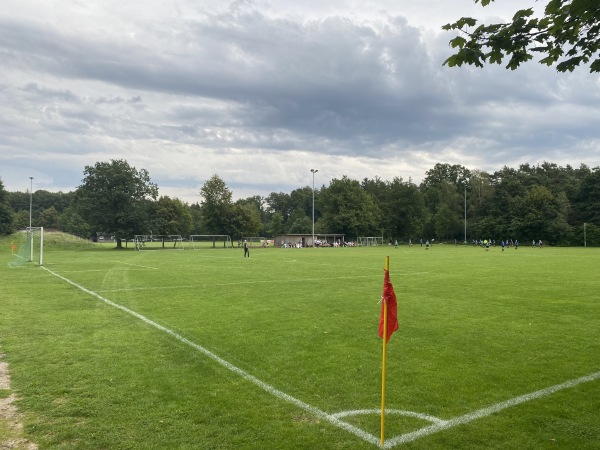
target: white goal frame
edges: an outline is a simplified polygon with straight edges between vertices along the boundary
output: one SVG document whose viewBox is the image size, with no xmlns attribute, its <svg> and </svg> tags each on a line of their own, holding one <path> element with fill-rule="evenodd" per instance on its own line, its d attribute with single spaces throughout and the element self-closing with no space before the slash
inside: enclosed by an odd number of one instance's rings
<svg viewBox="0 0 600 450">
<path fill-rule="evenodd" d="M 135 248 L 137 251 L 148 250 L 165 250 L 169 249 L 182 250 L 184 249 L 183 243 L 183 239 L 181 235 L 135 235 L 134 240 Z"/>
<path fill-rule="evenodd" d="M 361 246 L 382 246 L 383 244 L 383 237 L 379 236 L 381 237 L 358 237 L 358 245 Z"/>
<path fill-rule="evenodd" d="M 216 248 L 222 246 L 219 244 L 223 243 L 223 248 L 233 248 L 233 244 L 230 235 L 190 235 L 188 241 L 188 248 L 194 250 L 199 249 Z"/>
<path fill-rule="evenodd" d="M 43 263 L 44 235 L 44 227 L 28 227 L 21 231 L 20 241 L 18 251 L 14 253 L 14 242 L 13 245 L 13 255 L 19 260 L 8 264 L 12 267 L 16 267 L 21 266 L 28 262 L 38 263 L 41 267 Z M 39 258 L 36 262 L 33 257 L 37 258 L 39 254 Z"/>
<path fill-rule="evenodd" d="M 36 231 L 39 231 L 39 265 L 42 266 L 43 264 L 43 258 L 44 236 L 44 227 L 28 227 L 26 230 L 28 234 L 28 238 L 30 241 L 30 256 L 29 261 L 33 261 L 34 257 L 35 235 Z"/>
</svg>

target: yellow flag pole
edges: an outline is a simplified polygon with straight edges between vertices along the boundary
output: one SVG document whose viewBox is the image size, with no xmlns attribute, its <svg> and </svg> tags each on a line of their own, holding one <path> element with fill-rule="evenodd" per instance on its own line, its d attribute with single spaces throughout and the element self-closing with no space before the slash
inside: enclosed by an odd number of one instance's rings
<svg viewBox="0 0 600 450">
<path fill-rule="evenodd" d="M 382 384 L 381 407 L 381 415 L 380 438 L 380 445 L 383 449 L 384 445 L 385 415 L 385 392 L 386 370 L 386 355 L 387 333 L 388 322 L 387 321 L 388 309 L 387 304 L 383 295 L 382 296 L 382 301 L 384 306 L 383 313 L 383 335 L 382 342 L 383 340 L 382 373 Z M 386 256 L 385 269 L 387 272 L 389 269 L 389 256 Z"/>
</svg>

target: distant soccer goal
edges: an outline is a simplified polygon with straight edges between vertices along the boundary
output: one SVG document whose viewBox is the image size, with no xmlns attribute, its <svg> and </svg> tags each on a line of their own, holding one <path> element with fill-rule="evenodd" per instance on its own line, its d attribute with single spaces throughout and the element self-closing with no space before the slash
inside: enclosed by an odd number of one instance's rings
<svg viewBox="0 0 600 450">
<path fill-rule="evenodd" d="M 134 240 L 136 250 L 140 251 L 145 250 L 175 249 L 179 250 L 183 250 L 183 239 L 181 235 L 135 235 Z"/>
<path fill-rule="evenodd" d="M 233 247 L 231 239 L 229 235 L 190 235 L 188 242 L 188 248 L 191 249 L 223 248 L 231 248 Z"/>
<path fill-rule="evenodd" d="M 273 239 L 269 239 L 265 237 L 243 237 L 242 240 L 242 244 L 244 241 L 248 243 L 248 247 L 252 247 L 256 248 L 259 247 L 264 248 L 273 247 L 274 245 L 274 241 Z"/>
<path fill-rule="evenodd" d="M 383 245 L 383 237 L 358 237 L 358 245 L 361 246 L 379 246 Z"/>
<path fill-rule="evenodd" d="M 32 262 L 37 263 L 41 266 L 43 263 L 44 231 L 43 227 L 29 227 L 19 233 L 19 241 L 18 250 L 15 243 L 11 243 L 11 248 L 16 260 L 12 261 L 9 265 L 13 267 L 21 266 L 28 262 Z"/>
</svg>

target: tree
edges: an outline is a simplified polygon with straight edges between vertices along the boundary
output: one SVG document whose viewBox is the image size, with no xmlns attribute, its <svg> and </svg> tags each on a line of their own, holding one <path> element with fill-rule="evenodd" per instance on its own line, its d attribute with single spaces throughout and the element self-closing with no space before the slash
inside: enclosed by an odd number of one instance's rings
<svg viewBox="0 0 600 450">
<path fill-rule="evenodd" d="M 232 193 L 227 187 L 224 181 L 216 174 L 207 180 L 201 189 L 200 194 L 202 198 L 201 205 L 203 227 L 208 234 L 230 234 L 230 222 L 232 206 Z"/>
<path fill-rule="evenodd" d="M 414 238 L 421 229 L 426 217 L 426 212 L 421 194 L 416 185 L 411 181 L 405 182 L 400 178 L 396 177 L 390 182 L 384 181 L 378 177 L 372 180 L 364 179 L 362 185 L 363 190 L 372 195 L 381 211 L 381 219 L 380 228 L 384 231 L 384 236 L 390 240 Z"/>
<path fill-rule="evenodd" d="M 389 182 L 385 181 L 378 176 L 373 179 L 364 178 L 361 184 L 362 189 L 371 195 L 375 201 L 381 212 L 381 222 L 379 226 L 380 229 L 387 238 L 391 239 L 391 236 L 397 236 L 397 234 L 393 233 L 394 226 L 397 222 L 397 218 L 393 211 L 391 186 Z"/>
<path fill-rule="evenodd" d="M 267 229 L 267 233 L 271 236 L 275 236 L 284 232 L 284 226 L 283 222 L 284 222 L 283 216 L 281 212 L 277 211 L 271 215 L 270 223 Z"/>
<path fill-rule="evenodd" d="M 454 238 L 455 239 L 465 237 L 461 231 L 464 213 L 464 189 L 471 177 L 470 170 L 460 165 L 453 165 L 437 163 L 434 168 L 426 172 L 426 176 L 421 184 L 421 190 L 424 196 L 424 202 L 429 210 L 430 220 L 425 229 L 426 234 L 434 233 L 440 239 Z"/>
<path fill-rule="evenodd" d="M 600 59 L 598 55 L 600 48 L 600 3 L 596 0 L 549 0 L 547 4 L 542 18 L 532 17 L 534 13 L 532 8 L 518 10 L 514 15 L 511 22 L 500 24 L 480 25 L 470 32 L 468 28 L 477 25 L 477 20 L 467 17 L 441 27 L 445 30 L 459 30 L 462 34 L 452 39 L 449 44 L 458 51 L 443 62 L 451 67 L 466 64 L 482 67 L 486 64 L 501 64 L 505 57 L 510 57 L 506 68 L 514 70 L 524 62 L 531 60 L 535 52 L 544 56 L 539 62 L 548 66 L 556 65 L 556 69 L 560 72 L 572 71 L 581 64 L 586 64 L 591 61 L 590 72 L 600 72 Z M 483 6 L 489 5 L 493 0 L 473 0 Z"/>
<path fill-rule="evenodd" d="M 13 214 L 9 204 L 7 191 L 5 191 L 3 183 L 0 178 L 0 235 L 6 235 L 10 234 L 14 231 L 13 220 Z"/>
<path fill-rule="evenodd" d="M 305 185 L 305 187 L 293 190 L 290 195 L 290 206 L 293 212 L 300 210 L 304 211 L 305 215 L 312 218 L 312 200 L 313 192 L 311 187 Z M 315 193 L 315 202 L 319 201 L 318 200 L 318 189 Z M 317 215 L 317 211 L 315 211 L 316 217 Z"/>
<path fill-rule="evenodd" d="M 45 209 L 40 213 L 39 218 L 37 224 L 42 227 L 49 228 L 58 228 L 58 221 L 59 215 L 57 211 L 54 206 L 50 207 Z"/>
<path fill-rule="evenodd" d="M 187 235 L 191 232 L 193 224 L 192 214 L 189 207 L 179 199 L 172 199 L 167 196 L 162 196 L 152 205 L 153 213 L 150 227 L 156 234 L 171 235 Z"/>
<path fill-rule="evenodd" d="M 260 213 L 256 205 L 242 202 L 236 202 L 233 206 L 231 210 L 230 229 L 229 227 L 228 232 L 235 240 L 243 237 L 257 236 L 263 225 L 260 217 Z"/>
<path fill-rule="evenodd" d="M 16 212 L 13 217 L 13 223 L 14 229 L 23 229 L 29 226 L 29 211 L 22 210 L 17 212 Z"/>
<path fill-rule="evenodd" d="M 265 199 L 260 196 L 256 195 L 244 199 L 240 199 L 235 202 L 235 205 L 246 206 L 250 207 L 258 213 L 258 216 L 261 222 L 261 226 L 254 234 L 257 236 L 262 236 L 266 234 L 270 221 L 270 214 L 266 211 L 265 204 Z"/>
<path fill-rule="evenodd" d="M 156 200 L 158 193 L 158 187 L 151 182 L 149 174 L 145 169 L 137 170 L 129 165 L 125 160 L 112 160 L 108 162 L 98 162 L 93 166 L 86 166 L 84 172 L 85 176 L 82 184 L 75 193 L 75 203 L 81 217 L 93 227 L 96 231 L 110 233 L 115 236 L 117 243 L 117 248 L 122 248 L 122 239 L 145 232 L 148 222 L 149 201 Z"/>
<path fill-rule="evenodd" d="M 190 206 L 189 209 L 192 219 L 192 225 L 191 234 L 197 234 L 201 235 L 206 233 L 203 227 L 202 214 L 202 209 L 200 203 L 195 203 Z"/>
<path fill-rule="evenodd" d="M 436 236 L 440 239 L 444 239 L 457 238 L 461 236 L 461 226 L 463 222 L 463 209 L 462 204 L 463 196 L 459 193 L 454 185 L 448 182 L 443 182 L 435 187 L 436 201 L 437 207 L 431 211 L 433 222 L 433 228 Z"/>
<path fill-rule="evenodd" d="M 346 175 L 340 179 L 333 179 L 330 183 L 329 187 L 321 189 L 319 200 L 320 209 L 322 213 L 322 220 L 323 226 L 329 233 L 344 233 L 347 239 L 353 239 L 359 236 L 369 236 L 380 235 L 381 231 L 379 228 L 381 212 L 373 196 L 364 190 L 358 181 L 349 179 Z"/>
<path fill-rule="evenodd" d="M 403 182 L 401 178 L 395 177 L 390 185 L 391 196 L 390 205 L 392 221 L 391 235 L 397 238 L 404 238 L 408 239 L 415 238 L 421 231 L 424 223 L 426 222 L 427 214 L 422 194 L 418 188 L 411 180 Z"/>
<path fill-rule="evenodd" d="M 269 218 L 269 226 L 266 232 L 272 236 L 286 232 L 288 227 L 288 220 L 291 213 L 291 199 L 289 194 L 272 192 L 270 195 L 265 198 L 265 210 L 266 214 Z"/>
<path fill-rule="evenodd" d="M 519 233 L 524 239 L 531 240 L 537 240 L 541 239 L 545 242 L 555 244 L 561 237 L 566 236 L 571 232 L 570 227 L 566 222 L 569 206 L 564 192 L 557 196 L 553 196 L 549 189 L 543 186 L 533 186 L 521 200 L 521 208 Z"/>
<path fill-rule="evenodd" d="M 311 232 L 312 226 L 312 221 L 311 217 L 307 216 L 303 210 L 297 210 L 293 212 L 288 221 L 288 228 L 287 232 L 295 234 L 306 234 Z"/>
<path fill-rule="evenodd" d="M 436 163 L 433 169 L 428 170 L 422 184 L 426 188 L 438 185 L 444 182 L 447 182 L 457 187 L 457 189 L 461 190 L 465 183 L 471 176 L 471 172 L 466 167 L 456 164 L 452 165 L 445 163 Z"/>
<path fill-rule="evenodd" d="M 77 213 L 76 208 L 72 207 L 65 208 L 65 210 L 58 218 L 58 225 L 62 231 L 84 238 L 89 238 L 92 234 L 92 230 L 89 224 L 83 220 L 83 218 Z"/>
<path fill-rule="evenodd" d="M 583 180 L 581 184 L 580 190 L 575 200 L 574 205 L 578 212 L 578 220 L 583 223 L 592 223 L 597 226 L 600 226 L 600 168 L 595 168 L 593 172 L 589 173 Z"/>
<path fill-rule="evenodd" d="M 442 203 L 433 217 L 435 235 L 442 240 L 457 236 L 457 231 L 460 227 L 459 217 L 447 203 Z"/>
<path fill-rule="evenodd" d="M 285 223 L 291 213 L 292 208 L 291 205 L 291 195 L 280 192 L 278 193 L 273 192 L 265 199 L 267 206 L 267 212 L 271 213 L 275 213 L 280 212 Z"/>
</svg>

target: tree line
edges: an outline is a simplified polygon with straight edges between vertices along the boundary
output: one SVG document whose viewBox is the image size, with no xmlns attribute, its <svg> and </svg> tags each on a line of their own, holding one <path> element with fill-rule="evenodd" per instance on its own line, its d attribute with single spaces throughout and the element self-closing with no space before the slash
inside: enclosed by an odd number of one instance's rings
<svg viewBox="0 0 600 450">
<path fill-rule="evenodd" d="M 98 232 L 114 234 L 119 247 L 122 240 L 131 238 L 136 234 L 188 235 L 193 234 L 226 234 L 237 240 L 248 235 L 269 237 L 286 233 L 312 233 L 314 207 L 314 233 L 343 233 L 348 241 L 363 236 L 382 236 L 386 242 L 431 239 L 441 242 L 458 242 L 485 239 L 499 240 L 517 239 L 523 243 L 541 240 L 548 244 L 566 246 L 600 246 L 600 168 L 561 166 L 548 162 L 538 165 L 523 164 L 516 168 L 505 167 L 493 173 L 468 169 L 463 166 L 439 163 L 429 170 L 420 184 L 397 177 L 389 181 L 378 178 L 357 180 L 344 176 L 314 190 L 307 185 L 289 193 L 273 192 L 266 197 L 254 196 L 234 201 L 232 192 L 217 173 L 206 181 L 199 191 L 199 201 L 192 204 L 166 196 L 158 196 L 158 189 L 145 169 L 138 170 L 123 160 L 112 160 L 85 167 L 83 183 L 73 192 L 55 193 L 39 190 L 31 194 L 31 225 L 56 229 L 90 239 Z M 7 192 L 0 179 L 0 234 L 8 234 L 30 225 L 30 192 Z"/>
</svg>

